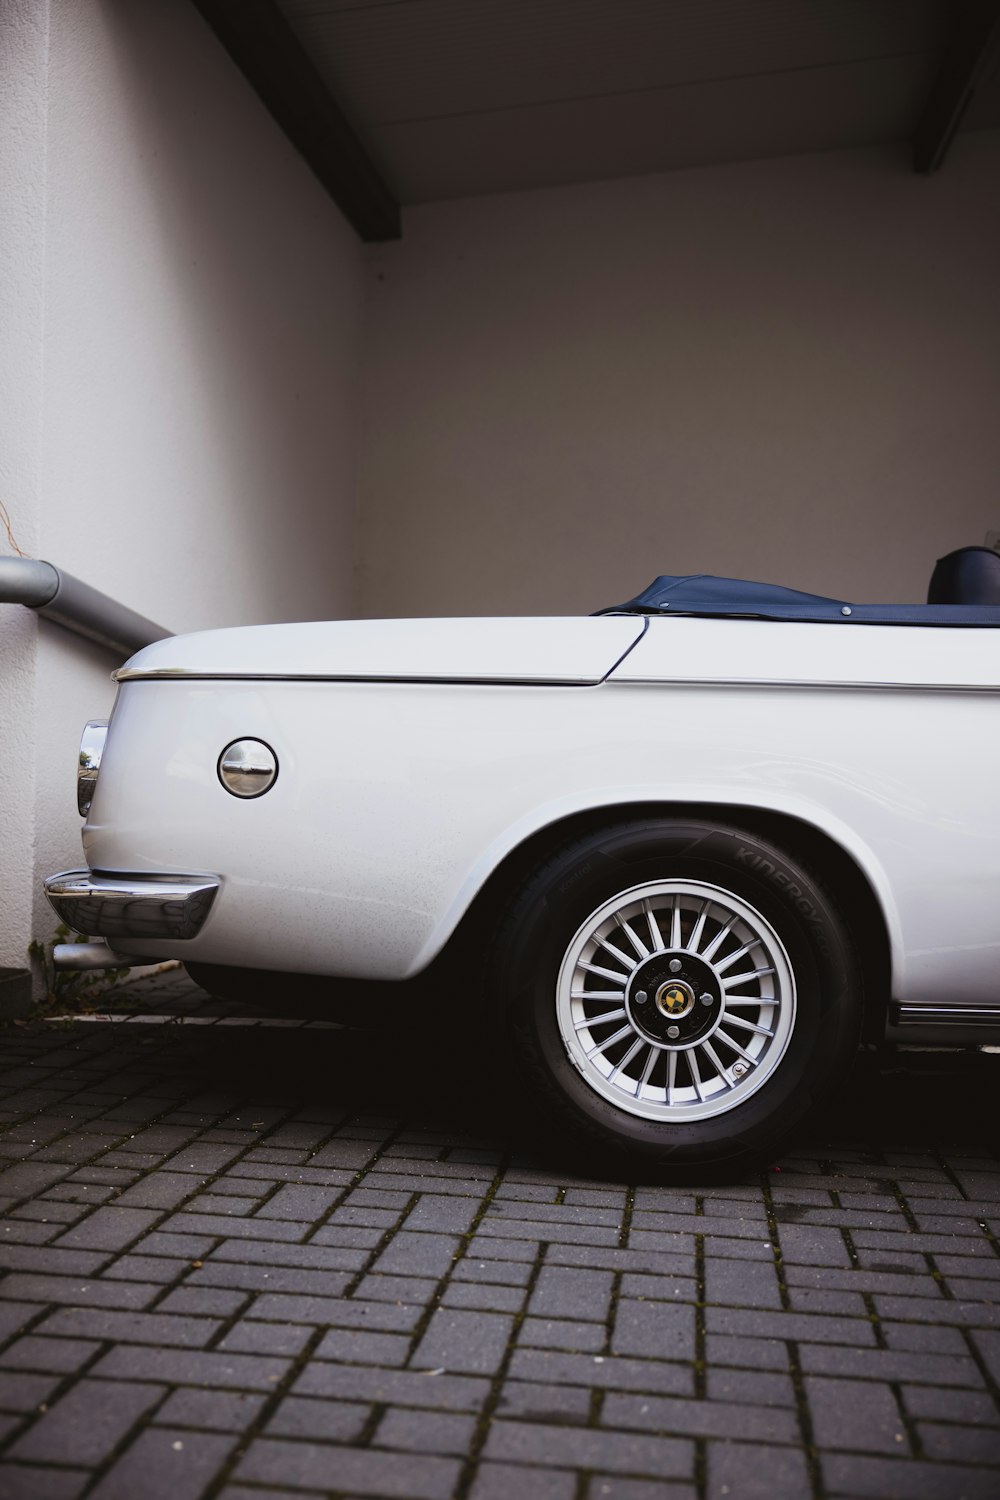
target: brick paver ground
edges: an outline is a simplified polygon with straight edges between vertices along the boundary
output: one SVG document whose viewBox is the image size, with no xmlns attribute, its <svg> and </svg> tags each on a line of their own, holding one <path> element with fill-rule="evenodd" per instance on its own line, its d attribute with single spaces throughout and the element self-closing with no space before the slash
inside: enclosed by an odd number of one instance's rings
<svg viewBox="0 0 1000 1500">
<path fill-rule="evenodd" d="M 516 1091 L 487 1090 L 437 1035 L 426 1042 L 319 1027 L 247 1025 L 176 977 L 144 992 L 146 1011 L 178 1013 L 184 1024 L 82 1020 L 5 1028 L 1 1077 L 0 1494 L 6 1500 L 276 1500 L 276 1496 L 399 1497 L 427 1500 L 793 1500 L 814 1496 L 997 1500 L 1000 1483 L 1000 1164 L 995 1153 L 997 1056 L 930 1054 L 865 1068 L 776 1170 L 724 1188 L 633 1186 L 569 1175 L 518 1140 Z"/>
</svg>

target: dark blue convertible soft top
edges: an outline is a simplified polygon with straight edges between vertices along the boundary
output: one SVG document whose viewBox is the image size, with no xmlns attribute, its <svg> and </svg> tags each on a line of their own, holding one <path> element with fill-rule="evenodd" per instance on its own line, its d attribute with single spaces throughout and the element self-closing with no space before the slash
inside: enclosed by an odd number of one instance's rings
<svg viewBox="0 0 1000 1500">
<path fill-rule="evenodd" d="M 701 574 L 684 576 L 661 576 L 630 601 L 597 612 L 604 615 L 622 613 L 708 616 L 808 622 L 941 626 L 1000 626 L 1000 604 L 856 604 L 769 584 Z"/>
</svg>

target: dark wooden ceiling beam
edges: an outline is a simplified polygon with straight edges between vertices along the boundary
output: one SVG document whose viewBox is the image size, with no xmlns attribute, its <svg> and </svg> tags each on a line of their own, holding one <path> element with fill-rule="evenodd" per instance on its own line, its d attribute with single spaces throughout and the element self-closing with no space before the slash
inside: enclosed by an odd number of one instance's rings
<svg viewBox="0 0 1000 1500">
<path fill-rule="evenodd" d="M 194 4 L 274 118 L 365 242 L 400 238 L 400 208 L 290 26 L 273 0 L 193 0 Z"/>
<path fill-rule="evenodd" d="M 968 0 L 963 6 L 952 40 L 915 132 L 913 140 L 914 166 L 918 173 L 932 173 L 940 167 L 978 86 L 990 73 L 1000 54 L 1000 0 Z"/>
</svg>

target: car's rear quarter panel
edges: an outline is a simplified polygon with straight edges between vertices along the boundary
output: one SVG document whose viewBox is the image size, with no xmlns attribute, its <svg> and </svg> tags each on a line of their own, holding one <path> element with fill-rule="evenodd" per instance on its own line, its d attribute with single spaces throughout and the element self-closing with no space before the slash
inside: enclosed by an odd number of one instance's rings
<svg viewBox="0 0 1000 1500">
<path fill-rule="evenodd" d="M 669 676 L 653 656 L 634 650 L 620 679 L 592 687 L 326 681 L 129 681 L 121 689 L 84 842 L 89 864 L 101 871 L 215 873 L 224 884 L 203 931 L 194 942 L 156 945 L 157 956 L 371 978 L 401 978 L 420 970 L 440 948 L 494 865 L 535 830 L 585 808 L 680 801 L 766 808 L 809 821 L 845 847 L 868 877 L 884 914 L 893 954 L 893 993 L 900 1000 L 997 1000 L 1000 951 L 1000 845 L 994 781 L 1000 704 L 989 689 L 938 691 L 932 683 L 846 683 L 791 687 L 795 662 L 783 665 L 788 682 L 652 682 L 644 675 Z M 222 747 L 243 735 L 264 738 L 277 752 L 281 771 L 271 792 L 242 802 L 223 790 L 215 770 Z M 678 648 L 676 675 L 691 674 L 691 663 Z M 150 943 L 120 945 L 139 956 L 153 952 Z M 668 638 L 672 649 L 691 637 L 683 631 Z M 753 677 L 744 659 L 731 677 Z M 716 631 L 720 662 L 732 660 Z M 772 631 L 832 628 L 769 626 Z"/>
</svg>

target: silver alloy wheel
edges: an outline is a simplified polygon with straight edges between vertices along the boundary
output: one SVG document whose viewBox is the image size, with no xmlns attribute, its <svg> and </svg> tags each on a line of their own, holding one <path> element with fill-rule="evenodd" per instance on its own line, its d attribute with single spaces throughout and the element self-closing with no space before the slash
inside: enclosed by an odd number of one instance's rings
<svg viewBox="0 0 1000 1500">
<path fill-rule="evenodd" d="M 729 890 L 700 881 L 665 880 L 639 885 L 619 893 L 586 917 L 568 947 L 558 975 L 556 997 L 558 1029 L 571 1061 L 589 1087 L 627 1113 L 652 1121 L 675 1122 L 712 1118 L 734 1108 L 758 1090 L 779 1065 L 792 1035 L 796 1006 L 795 979 L 781 939 L 760 912 Z"/>
</svg>

